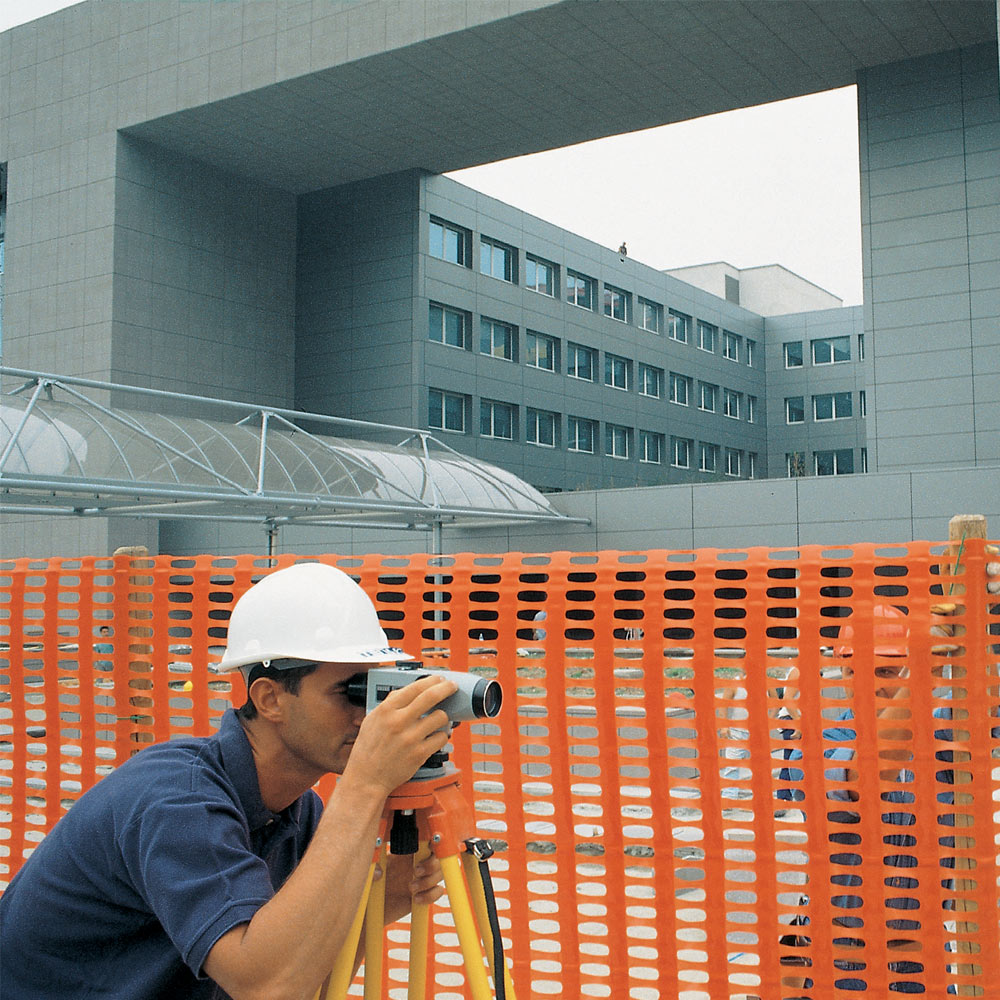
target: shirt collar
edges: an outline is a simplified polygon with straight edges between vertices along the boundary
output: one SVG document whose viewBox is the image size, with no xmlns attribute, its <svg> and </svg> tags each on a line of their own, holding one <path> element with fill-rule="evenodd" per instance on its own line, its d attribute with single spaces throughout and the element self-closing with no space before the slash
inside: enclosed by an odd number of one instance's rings
<svg viewBox="0 0 1000 1000">
<path fill-rule="evenodd" d="M 281 814 L 274 813 L 267 808 L 262 800 L 256 766 L 249 739 L 234 709 L 228 709 L 222 717 L 217 736 L 221 752 L 223 765 L 234 786 L 252 832 L 287 814 L 291 816 L 295 803 Z"/>
</svg>

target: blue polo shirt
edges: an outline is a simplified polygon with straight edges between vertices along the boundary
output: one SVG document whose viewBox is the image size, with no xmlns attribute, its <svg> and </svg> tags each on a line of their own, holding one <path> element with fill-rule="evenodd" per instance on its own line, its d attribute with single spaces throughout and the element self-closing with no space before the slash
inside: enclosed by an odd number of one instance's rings
<svg viewBox="0 0 1000 1000">
<path fill-rule="evenodd" d="M 234 711 L 223 716 L 219 732 L 208 739 L 186 738 L 146 748 L 100 781 L 78 801 L 43 840 L 0 899 L 0 994 L 6 1000 L 109 998 L 136 1000 L 222 997 L 226 995 L 200 971 L 211 948 L 225 932 L 248 921 L 285 881 L 306 849 L 323 807 L 312 790 L 277 815 L 263 805 L 249 741 Z"/>
</svg>

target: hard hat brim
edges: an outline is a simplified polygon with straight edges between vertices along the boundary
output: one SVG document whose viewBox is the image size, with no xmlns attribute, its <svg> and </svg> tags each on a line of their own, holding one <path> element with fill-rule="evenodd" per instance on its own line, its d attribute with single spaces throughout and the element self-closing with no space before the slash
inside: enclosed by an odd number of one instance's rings
<svg viewBox="0 0 1000 1000">
<path fill-rule="evenodd" d="M 299 656 L 293 658 L 279 654 L 269 655 L 258 653 L 251 656 L 235 657 L 228 657 L 224 654 L 220 662 L 209 665 L 209 670 L 215 673 L 229 673 L 249 665 L 269 661 L 277 669 L 290 669 L 304 664 L 317 662 L 328 663 L 372 664 L 402 661 L 413 661 L 415 657 L 396 647 L 346 646 L 324 651 L 311 658 Z"/>
</svg>

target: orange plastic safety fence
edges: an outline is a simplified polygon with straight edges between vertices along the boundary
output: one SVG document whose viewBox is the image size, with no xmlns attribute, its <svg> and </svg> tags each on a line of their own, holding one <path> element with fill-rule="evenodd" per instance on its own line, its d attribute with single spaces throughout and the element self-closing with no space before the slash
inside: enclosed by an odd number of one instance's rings
<svg viewBox="0 0 1000 1000">
<path fill-rule="evenodd" d="M 855 993 L 995 996 L 1000 969 L 997 901 L 1000 777 L 1000 610 L 998 557 L 977 541 L 955 551 L 929 543 L 825 549 L 325 558 L 355 576 L 374 599 L 391 640 L 434 664 L 496 676 L 506 695 L 499 718 L 456 729 L 453 756 L 474 809 L 476 834 L 491 839 L 500 917 L 518 996 L 709 1000 L 849 997 Z M 6 884 L 38 841 L 80 794 L 130 753 L 176 734 L 206 733 L 241 690 L 206 668 L 220 654 L 232 601 L 262 574 L 295 560 L 205 557 L 0 562 L 0 885 Z M 464 997 L 464 976 L 450 911 L 442 905 L 433 913 L 430 982 L 440 1000 Z M 385 996 L 405 997 L 407 931 L 392 929 L 385 962 Z"/>
</svg>

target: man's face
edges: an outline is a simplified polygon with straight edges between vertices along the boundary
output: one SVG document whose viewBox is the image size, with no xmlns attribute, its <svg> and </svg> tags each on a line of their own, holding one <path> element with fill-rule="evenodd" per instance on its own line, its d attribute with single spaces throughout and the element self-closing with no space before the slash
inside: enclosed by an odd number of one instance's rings
<svg viewBox="0 0 1000 1000">
<path fill-rule="evenodd" d="M 369 669 L 369 664 L 343 664 L 325 663 L 302 679 L 297 695 L 281 690 L 279 697 L 282 708 L 282 721 L 279 727 L 279 734 L 293 766 L 317 772 L 317 776 L 327 773 L 343 773 L 365 714 L 365 707 L 352 705 L 347 698 L 347 680 L 356 673 Z"/>
<path fill-rule="evenodd" d="M 877 678 L 886 679 L 901 679 L 906 677 L 910 674 L 904 661 L 877 661 L 874 669 L 874 673 Z"/>
</svg>

